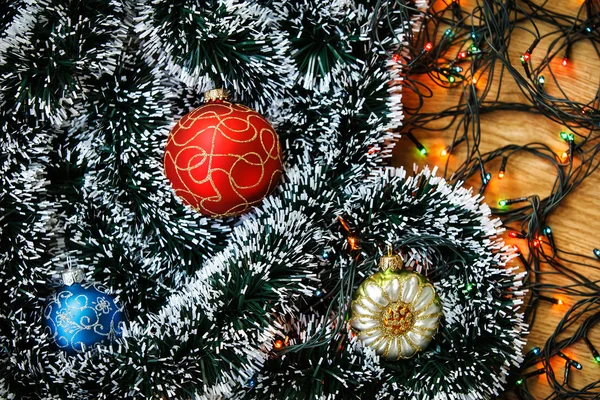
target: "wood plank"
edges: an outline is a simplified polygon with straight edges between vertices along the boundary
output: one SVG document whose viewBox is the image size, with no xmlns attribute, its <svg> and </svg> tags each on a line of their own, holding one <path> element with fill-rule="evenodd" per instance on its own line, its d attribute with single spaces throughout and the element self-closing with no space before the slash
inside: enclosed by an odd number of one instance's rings
<svg viewBox="0 0 600 400">
<path fill-rule="evenodd" d="M 600 172 L 595 172 L 578 188 L 568 196 L 549 218 L 556 242 L 563 249 L 592 256 L 593 247 L 600 247 L 600 215 L 597 206 L 600 195 Z M 559 155 L 569 147 L 558 136 L 565 127 L 541 115 L 512 111 L 496 111 L 481 116 L 481 152 L 487 152 L 509 144 L 545 143 Z M 526 153 L 521 153 L 510 158 L 506 170 L 506 177 L 500 181 L 497 176 L 500 160 L 486 166 L 494 177 L 485 192 L 485 201 L 494 207 L 500 199 L 526 196 L 536 194 L 542 197 L 549 195 L 557 173 L 550 163 Z M 426 156 L 419 154 L 413 143 L 406 137 L 400 138 L 394 153 L 393 164 L 411 170 L 415 166 L 438 166 L 449 177 L 464 160 L 466 152 L 463 144 L 448 157 L 440 157 L 440 151 L 450 144 L 456 128 L 455 124 L 441 131 L 430 131 L 415 129 L 413 133 L 429 151 Z M 600 80 L 600 61 L 591 43 L 581 42 L 572 47 L 568 68 L 560 66 L 562 57 L 556 59 L 550 64 L 557 80 L 571 100 L 587 102 L 595 96 Z M 537 321 L 527 338 L 526 352 L 536 346 L 542 347 L 564 314 L 578 298 L 560 295 L 565 304 L 561 306 L 542 302 L 538 309 Z M 426 76 L 410 76 L 433 90 L 433 97 L 426 99 L 421 112 L 436 113 L 456 105 L 463 91 L 470 89 L 459 82 L 449 89 L 437 86 Z M 567 353 L 584 365 L 582 371 L 572 370 L 570 374 L 570 384 L 576 389 L 597 379 L 600 375 L 600 365 L 594 362 L 588 349 L 582 342 L 568 349 Z M 499 76 L 492 78 L 489 99 L 498 92 L 500 101 L 525 102 L 525 98 L 510 75 L 504 74 L 499 91 Z M 512 35 L 509 50 L 511 61 L 515 67 L 520 68 L 519 56 L 532 44 L 533 35 L 517 28 Z M 544 398 L 552 393 L 545 374 L 526 381 L 535 398 Z M 546 6 L 549 10 L 576 15 L 582 4 L 580 0 L 548 1 Z M 555 35 L 551 35 L 541 41 L 532 55 L 532 65 L 537 66 Z M 408 107 L 417 107 L 419 98 L 410 90 L 405 88 L 403 102 Z M 552 363 L 557 378 L 561 383 L 564 370 L 564 360 L 554 356 Z M 547 70 L 545 86 L 548 93 L 558 95 L 558 88 Z M 545 275 L 542 281 L 561 285 L 569 284 L 559 275 Z M 600 325 L 592 331 L 590 338 L 600 350 Z M 476 72 L 478 93 L 487 85 L 487 77 Z M 477 192 L 481 184 L 479 175 L 466 182 Z M 584 270 L 589 278 L 600 280 L 600 269 Z M 507 242 L 516 244 L 523 250 L 528 246 L 524 240 L 506 238 Z M 552 26 L 539 22 L 538 27 L 543 35 L 552 32 Z M 440 128 L 449 123 L 449 118 L 440 119 L 430 126 Z M 461 0 L 461 8 L 471 10 L 475 1 Z M 502 398 L 515 399 L 515 394 L 507 393 Z M 600 262 L 594 265 L 600 268 Z"/>
</svg>

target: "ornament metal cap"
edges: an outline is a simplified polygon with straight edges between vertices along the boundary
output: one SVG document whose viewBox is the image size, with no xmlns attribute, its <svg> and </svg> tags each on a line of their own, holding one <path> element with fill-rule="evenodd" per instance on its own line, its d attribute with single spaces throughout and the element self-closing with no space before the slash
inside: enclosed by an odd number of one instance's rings
<svg viewBox="0 0 600 400">
<path fill-rule="evenodd" d="M 226 90 L 221 88 L 217 88 L 215 89 L 209 90 L 204 93 L 204 101 L 205 103 L 218 100 L 227 100 L 228 98 L 228 94 Z"/>
<path fill-rule="evenodd" d="M 82 283 L 85 279 L 85 275 L 83 270 L 78 268 L 70 268 L 63 271 L 61 275 L 64 285 L 69 286 L 75 283 Z"/>
<path fill-rule="evenodd" d="M 393 254 L 392 247 L 391 243 L 388 247 L 388 254 L 380 258 L 379 263 L 379 269 L 382 271 L 390 270 L 393 271 L 399 271 L 403 269 L 404 264 L 402 259 L 399 255 Z"/>
</svg>

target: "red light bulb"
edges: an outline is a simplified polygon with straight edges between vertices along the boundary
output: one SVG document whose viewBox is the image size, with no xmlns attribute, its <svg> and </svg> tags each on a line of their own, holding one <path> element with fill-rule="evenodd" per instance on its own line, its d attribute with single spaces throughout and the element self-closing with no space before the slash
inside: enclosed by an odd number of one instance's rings
<svg viewBox="0 0 600 400">
<path fill-rule="evenodd" d="M 401 61 L 400 60 L 400 55 L 396 53 L 396 55 L 395 53 L 392 57 L 392 61 L 397 62 Z"/>
<path fill-rule="evenodd" d="M 425 51 L 429 51 L 433 48 L 433 44 L 430 42 L 428 42 L 424 47 Z"/>
<path fill-rule="evenodd" d="M 564 59 L 563 57 L 562 63 L 561 63 L 563 67 L 567 67 L 568 63 L 568 59 L 565 57 Z"/>
</svg>

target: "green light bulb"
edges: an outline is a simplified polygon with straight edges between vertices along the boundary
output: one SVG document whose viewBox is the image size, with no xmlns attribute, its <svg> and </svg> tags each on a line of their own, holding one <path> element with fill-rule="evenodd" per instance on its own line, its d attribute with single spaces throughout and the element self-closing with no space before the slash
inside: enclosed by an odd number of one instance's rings
<svg viewBox="0 0 600 400">
<path fill-rule="evenodd" d="M 596 362 L 600 363 L 600 356 L 596 356 L 595 359 Z"/>
<path fill-rule="evenodd" d="M 450 83 L 454 83 L 455 81 L 455 80 L 454 76 L 450 76 L 449 75 L 448 80 Z"/>
<path fill-rule="evenodd" d="M 501 207 L 505 207 L 507 205 L 507 201 L 505 200 L 501 200 L 500 199 L 499 204 Z"/>
<path fill-rule="evenodd" d="M 516 381 L 516 385 L 522 385 L 523 381 L 523 379 L 521 378 Z"/>
<path fill-rule="evenodd" d="M 560 132 L 560 136 L 563 140 L 567 140 L 568 138 L 568 133 L 563 131 L 564 132 Z"/>
<path fill-rule="evenodd" d="M 425 155 L 427 154 L 427 150 L 425 148 L 421 148 L 420 150 L 420 154 Z"/>
</svg>

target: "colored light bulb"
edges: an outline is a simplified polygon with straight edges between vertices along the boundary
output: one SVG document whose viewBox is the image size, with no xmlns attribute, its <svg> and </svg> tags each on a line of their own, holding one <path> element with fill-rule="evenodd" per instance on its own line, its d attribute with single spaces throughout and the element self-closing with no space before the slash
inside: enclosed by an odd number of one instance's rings
<svg viewBox="0 0 600 400">
<path fill-rule="evenodd" d="M 466 51 L 462 51 L 458 53 L 458 57 L 459 59 L 463 59 L 467 57 L 467 55 Z"/>
<path fill-rule="evenodd" d="M 449 84 L 450 83 L 454 83 L 455 81 L 454 75 L 453 77 L 452 75 L 448 77 Z"/>
<path fill-rule="evenodd" d="M 349 244 L 351 249 L 354 250 L 358 249 L 358 240 L 357 238 L 353 236 L 349 236 L 347 240 Z"/>
<path fill-rule="evenodd" d="M 504 207 L 507 206 L 508 202 L 505 200 L 500 200 L 498 203 L 500 207 Z"/>
<path fill-rule="evenodd" d="M 423 147 L 420 149 L 419 150 L 420 154 L 425 155 L 427 154 L 427 150 Z"/>
<path fill-rule="evenodd" d="M 545 78 L 544 76 L 540 76 L 538 77 L 538 81 L 540 84 L 544 84 L 545 82 Z"/>
<path fill-rule="evenodd" d="M 433 48 L 433 44 L 430 42 L 429 42 L 424 46 L 424 50 L 428 52 Z"/>
<path fill-rule="evenodd" d="M 568 63 L 568 58 L 564 57 L 566 58 L 563 58 L 562 63 L 561 63 L 563 67 L 567 67 Z"/>
<path fill-rule="evenodd" d="M 274 348 L 278 350 L 282 348 L 284 344 L 282 340 L 281 339 L 277 339 L 274 343 Z"/>
</svg>

